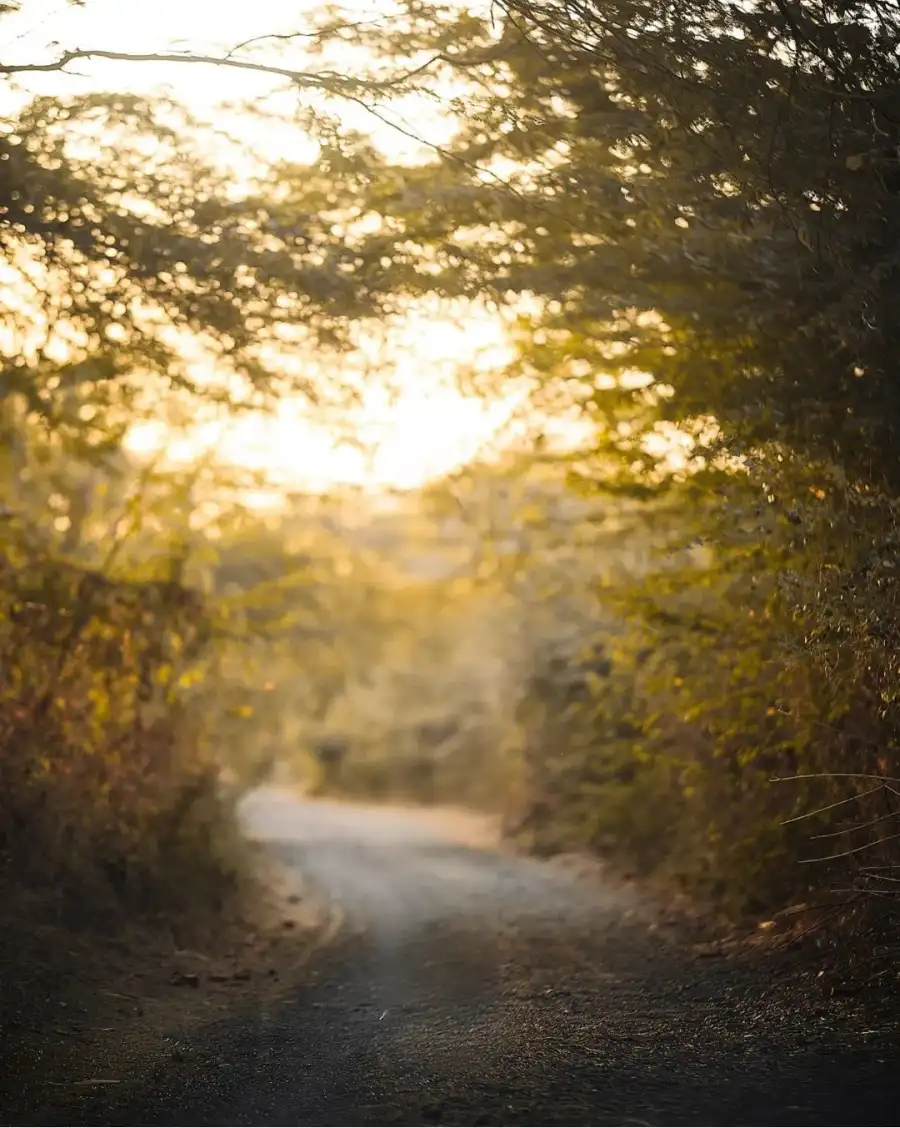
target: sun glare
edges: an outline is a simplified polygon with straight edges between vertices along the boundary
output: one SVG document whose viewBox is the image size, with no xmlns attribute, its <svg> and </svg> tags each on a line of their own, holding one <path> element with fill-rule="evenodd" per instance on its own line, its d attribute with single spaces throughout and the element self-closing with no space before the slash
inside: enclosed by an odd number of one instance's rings
<svg viewBox="0 0 900 1128">
<path fill-rule="evenodd" d="M 380 488 L 410 488 L 456 467 L 486 445 L 512 413 L 512 400 L 488 403 L 457 388 L 455 370 L 500 364 L 510 355 L 501 321 L 474 310 L 463 325 L 438 315 L 412 317 L 386 367 L 366 389 L 361 404 L 336 429 L 304 401 L 285 399 L 269 414 L 248 413 L 231 420 L 203 420 L 177 431 L 159 421 L 137 425 L 128 440 L 132 452 L 183 461 L 209 455 L 264 473 L 274 485 L 321 489 L 343 482 Z M 319 6 L 290 0 L 259 0 L 254 4 L 224 4 L 216 0 L 158 0 L 136 20 L 134 7 L 119 0 L 90 0 L 78 7 L 55 0 L 29 0 L 20 14 L 3 20 L 4 56 L 12 61 L 54 59 L 65 46 L 145 53 L 183 51 L 217 54 L 253 37 L 303 30 L 303 16 Z M 225 120 L 263 157 L 311 159 L 316 149 L 290 119 L 296 100 L 293 95 L 277 94 L 278 79 L 208 66 L 87 60 L 79 63 L 77 75 L 33 74 L 5 95 L 8 103 L 36 94 L 65 95 L 94 90 L 169 94 L 203 120 Z M 422 99 L 420 105 L 399 108 L 401 131 L 378 122 L 361 109 L 353 110 L 347 124 L 371 131 L 374 141 L 399 160 L 414 160 L 422 148 L 401 129 L 409 114 L 416 113 L 415 132 L 436 144 L 449 138 L 451 119 Z M 389 19 L 393 8 L 389 1 L 374 3 L 354 3 L 354 17 Z M 254 57 L 284 65 L 284 56 L 265 44 L 254 46 Z M 273 112 L 260 116 L 233 109 L 237 103 L 264 105 Z M 295 52 L 288 65 L 300 65 Z"/>
</svg>

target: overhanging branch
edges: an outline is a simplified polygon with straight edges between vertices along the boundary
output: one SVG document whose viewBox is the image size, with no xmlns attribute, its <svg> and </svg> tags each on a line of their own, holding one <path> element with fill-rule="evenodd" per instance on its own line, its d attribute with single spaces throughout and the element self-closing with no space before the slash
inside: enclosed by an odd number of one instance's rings
<svg viewBox="0 0 900 1128">
<path fill-rule="evenodd" d="M 444 57 L 438 54 L 411 70 L 387 80 L 357 79 L 332 71 L 305 71 L 233 57 L 229 54 L 220 56 L 173 52 L 151 53 L 137 53 L 95 49 L 73 49 L 65 52 L 53 61 L 46 63 L 0 64 L 0 75 L 65 72 L 65 68 L 72 62 L 88 59 L 102 59 L 133 63 L 173 63 L 223 67 L 270 75 L 286 79 L 296 86 L 339 94 L 384 91 L 395 87 L 426 70 Z"/>
</svg>

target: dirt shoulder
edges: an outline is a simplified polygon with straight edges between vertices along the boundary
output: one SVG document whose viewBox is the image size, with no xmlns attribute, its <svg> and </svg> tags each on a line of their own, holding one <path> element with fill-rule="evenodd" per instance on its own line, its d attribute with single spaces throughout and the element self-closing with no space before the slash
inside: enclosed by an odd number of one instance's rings
<svg viewBox="0 0 900 1128">
<path fill-rule="evenodd" d="M 558 854 L 547 860 L 550 865 L 580 876 L 598 888 L 626 890 L 634 899 L 635 914 L 650 934 L 658 934 L 699 966 L 715 969 L 714 975 L 766 980 L 769 1004 L 788 1013 L 807 1012 L 812 1023 L 839 1018 L 850 1027 L 890 1039 L 893 1054 L 900 1045 L 900 946 L 896 934 L 896 917 L 876 901 L 860 905 L 835 897 L 830 904 L 798 903 L 773 911 L 735 920 L 713 902 L 689 895 L 664 877 L 639 877 L 610 860 L 583 853 Z"/>
<path fill-rule="evenodd" d="M 109 935 L 76 931 L 49 920 L 36 894 L 11 890 L 2 912 L 9 922 L 4 933 L 2 967 L 4 1003 L 0 1119 L 3 1123 L 31 1123 L 35 1111 L 56 1107 L 71 1109 L 101 1090 L 128 1086 L 149 1070 L 167 1062 L 173 1070 L 194 1061 L 194 1033 L 223 1017 L 274 1005 L 299 982 L 309 958 L 337 932 L 341 923 L 336 911 L 308 891 L 296 871 L 282 868 L 260 854 L 256 881 L 215 918 L 133 923 Z"/>
</svg>

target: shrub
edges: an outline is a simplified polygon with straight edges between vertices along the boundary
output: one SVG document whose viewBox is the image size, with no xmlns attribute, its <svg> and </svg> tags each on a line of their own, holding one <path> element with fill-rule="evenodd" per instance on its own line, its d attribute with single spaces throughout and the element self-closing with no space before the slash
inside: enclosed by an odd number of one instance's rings
<svg viewBox="0 0 900 1128">
<path fill-rule="evenodd" d="M 0 550 L 0 859 L 4 873 L 56 890 L 67 907 L 95 911 L 97 898 L 147 910 L 221 895 L 234 876 L 235 858 L 229 846 L 233 820 L 218 790 L 218 767 L 203 743 L 202 719 L 192 710 L 187 688 L 210 639 L 211 614 L 202 597 L 177 581 L 129 582 L 53 560 L 10 534 Z"/>
</svg>

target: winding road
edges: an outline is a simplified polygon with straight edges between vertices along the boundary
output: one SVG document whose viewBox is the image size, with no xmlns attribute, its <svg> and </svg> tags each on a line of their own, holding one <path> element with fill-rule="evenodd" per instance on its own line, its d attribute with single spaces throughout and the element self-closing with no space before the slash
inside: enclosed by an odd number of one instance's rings
<svg viewBox="0 0 900 1128">
<path fill-rule="evenodd" d="M 664 926 L 655 928 L 634 893 L 555 864 L 514 857 L 475 843 L 428 814 L 298 801 L 283 794 L 261 791 L 249 804 L 247 819 L 277 860 L 293 867 L 342 909 L 346 924 L 335 942 L 313 959 L 303 991 L 280 1007 L 217 1024 L 206 1031 L 204 1063 L 161 1072 L 124 1106 L 81 1122 L 148 1125 L 606 1125 L 895 1124 L 900 1087 L 893 1050 L 838 1012 L 770 979 L 771 966 L 701 958 Z"/>
</svg>

